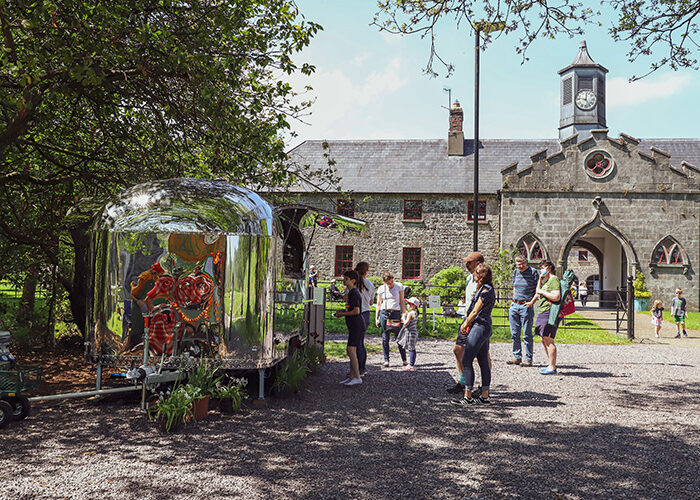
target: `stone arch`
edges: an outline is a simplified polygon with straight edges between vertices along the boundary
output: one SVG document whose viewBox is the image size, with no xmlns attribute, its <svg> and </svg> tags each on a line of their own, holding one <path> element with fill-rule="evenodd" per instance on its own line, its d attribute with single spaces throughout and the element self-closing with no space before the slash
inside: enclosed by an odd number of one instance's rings
<svg viewBox="0 0 700 500">
<path fill-rule="evenodd" d="M 603 273 L 603 268 L 604 256 L 602 251 L 596 246 L 594 244 L 584 240 L 576 240 L 572 246 L 579 246 L 584 248 L 590 251 L 595 257 L 598 264 L 598 270 L 597 272 L 600 277 Z M 585 279 L 588 277 L 584 277 L 584 281 Z M 568 258 L 567 263 L 568 265 Z"/>
<path fill-rule="evenodd" d="M 654 246 L 649 259 L 649 267 L 653 269 L 660 267 L 672 267 L 683 268 L 683 274 L 687 273 L 690 266 L 689 256 L 685 249 L 678 241 L 678 240 L 669 234 L 660 239 Z M 680 254 L 682 261 L 681 263 L 675 263 L 671 261 L 676 249 Z M 663 253 L 663 257 L 666 262 L 658 262 L 657 253 L 660 249 Z M 672 251 L 668 253 L 667 249 Z"/>
<path fill-rule="evenodd" d="M 521 251 L 521 244 L 525 249 L 526 251 L 524 256 L 528 262 L 536 262 L 549 259 L 548 253 L 540 238 L 538 238 L 533 232 L 528 232 L 517 240 L 515 247 L 520 254 L 523 255 Z M 541 255 L 534 254 L 535 248 L 539 248 Z"/>
<path fill-rule="evenodd" d="M 622 247 L 626 257 L 628 270 L 627 268 L 628 275 L 634 276 L 634 271 L 640 268 L 639 261 L 630 240 L 618 229 L 604 220 L 601 215 L 600 210 L 596 210 L 596 215 L 590 220 L 568 235 L 567 242 L 562 248 L 559 255 L 557 266 L 564 272 L 567 267 L 567 258 L 573 246 L 577 244 L 578 240 L 592 229 L 597 228 L 603 229 L 609 233 L 618 240 Z"/>
</svg>

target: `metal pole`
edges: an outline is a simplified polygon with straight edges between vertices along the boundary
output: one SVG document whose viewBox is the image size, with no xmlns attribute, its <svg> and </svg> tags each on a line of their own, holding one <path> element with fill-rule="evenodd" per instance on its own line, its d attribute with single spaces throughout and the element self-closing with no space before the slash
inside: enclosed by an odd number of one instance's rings
<svg viewBox="0 0 700 500">
<path fill-rule="evenodd" d="M 627 307 L 628 311 L 627 318 L 627 338 L 631 340 L 634 339 L 634 318 L 635 314 L 634 309 L 634 294 L 633 277 L 628 275 L 627 280 Z"/>
<path fill-rule="evenodd" d="M 475 81 L 474 104 L 474 158 L 473 175 L 474 181 L 473 204 L 473 251 L 478 251 L 478 230 L 479 208 L 479 185 L 478 181 L 479 167 L 479 68 L 480 36 L 480 29 L 477 24 L 476 33 L 475 56 Z"/>
</svg>

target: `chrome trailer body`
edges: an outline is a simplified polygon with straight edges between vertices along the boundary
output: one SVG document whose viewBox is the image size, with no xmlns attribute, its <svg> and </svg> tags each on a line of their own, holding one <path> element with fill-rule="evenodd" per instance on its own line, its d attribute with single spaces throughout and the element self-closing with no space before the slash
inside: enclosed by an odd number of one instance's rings
<svg viewBox="0 0 700 500">
<path fill-rule="evenodd" d="M 170 179 L 138 185 L 127 190 L 106 205 L 93 224 L 91 249 L 92 293 L 88 305 L 86 355 L 101 371 L 103 365 L 127 370 L 150 364 L 162 369 L 177 369 L 209 358 L 229 370 L 262 370 L 272 367 L 289 355 L 291 344 L 300 345 L 310 339 L 323 346 L 323 332 L 309 331 L 308 324 L 309 308 L 323 303 L 321 294 L 310 298 L 306 278 L 306 248 L 301 229 L 311 226 L 364 232 L 364 222 L 299 205 L 273 207 L 254 192 L 225 182 L 202 179 Z"/>
</svg>

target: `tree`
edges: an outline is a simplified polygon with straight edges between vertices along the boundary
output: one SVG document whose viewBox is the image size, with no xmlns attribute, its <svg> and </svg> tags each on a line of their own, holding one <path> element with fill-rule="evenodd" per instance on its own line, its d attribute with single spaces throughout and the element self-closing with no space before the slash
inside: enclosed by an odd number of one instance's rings
<svg viewBox="0 0 700 500">
<path fill-rule="evenodd" d="M 321 27 L 300 17 L 292 0 L 190 1 L 120 0 L 101 2 L 50 0 L 39 2 L 7 0 L 0 2 L 1 51 L 0 58 L 0 206 L 4 217 L 0 221 L 0 249 L 33 251 L 31 262 L 46 271 L 49 265 L 59 266 L 58 280 L 68 290 L 76 323 L 81 326 L 87 289 L 87 250 L 89 241 L 85 231 L 98 203 L 126 186 L 153 179 L 186 176 L 223 177 L 254 188 L 274 187 L 280 190 L 293 181 L 332 177 L 332 169 L 312 172 L 302 165 L 289 164 L 281 134 L 307 106 L 281 78 L 297 70 L 309 75 L 315 69 L 309 64 L 297 65 L 292 58 Z M 0 276 L 8 271 L 9 263 L 1 263 Z"/>
<path fill-rule="evenodd" d="M 434 65 L 436 58 L 450 74 L 454 67 L 439 55 L 436 44 L 436 28 L 442 19 L 451 19 L 459 27 L 465 23 L 475 30 L 474 22 L 482 20 L 493 23 L 503 23 L 503 34 L 515 33 L 519 38 L 515 49 L 527 62 L 526 51 L 537 38 L 554 38 L 561 35 L 572 37 L 583 33 L 583 27 L 588 24 L 597 23 L 601 13 L 585 6 L 584 2 L 576 0 L 541 1 L 512 0 L 379 0 L 374 22 L 381 30 L 403 34 L 418 34 L 431 40 L 431 51 L 425 71 L 432 75 L 437 75 Z M 666 65 L 674 69 L 685 67 L 697 69 L 697 61 L 692 53 L 700 47 L 695 39 L 698 35 L 700 12 L 700 3 L 696 0 L 606 0 L 619 15 L 609 30 L 614 40 L 626 40 L 631 46 L 627 59 L 633 61 L 642 55 L 650 55 L 656 46 L 667 45 L 668 54 L 651 63 L 650 73 Z M 484 31 L 484 46 L 488 45 L 494 35 Z"/>
</svg>

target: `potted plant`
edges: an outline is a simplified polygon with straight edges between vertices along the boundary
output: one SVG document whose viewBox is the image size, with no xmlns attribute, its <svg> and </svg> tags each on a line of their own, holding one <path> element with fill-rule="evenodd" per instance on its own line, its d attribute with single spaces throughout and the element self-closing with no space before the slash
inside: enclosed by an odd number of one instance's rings
<svg viewBox="0 0 700 500">
<path fill-rule="evenodd" d="M 244 378 L 236 379 L 234 378 L 226 385 L 219 383 L 217 385 L 215 394 L 220 400 L 219 408 L 222 413 L 230 414 L 240 409 L 242 401 L 245 395 L 245 391 L 244 389 L 248 381 Z"/>
<path fill-rule="evenodd" d="M 318 370 L 324 361 L 324 352 L 315 345 L 311 343 L 307 343 L 307 344 L 302 351 L 302 358 L 308 374 L 312 374 L 318 371 Z"/>
<path fill-rule="evenodd" d="M 648 291 L 643 273 L 637 269 L 636 273 L 636 277 L 633 283 L 634 291 L 634 312 L 643 311 L 647 311 L 649 308 L 649 300 L 651 296 L 651 292 Z"/>
<path fill-rule="evenodd" d="M 186 419 L 194 417 L 193 408 L 193 399 L 190 391 L 184 386 L 175 387 L 168 393 L 161 393 L 158 399 L 149 409 L 149 414 L 153 415 L 154 413 L 160 424 L 162 430 L 167 433 L 174 432 L 180 428 Z"/>
<path fill-rule="evenodd" d="M 273 386 L 277 394 L 289 396 L 294 393 L 298 392 L 302 382 L 307 374 L 306 367 L 298 351 L 286 361 L 278 370 Z"/>
<path fill-rule="evenodd" d="M 221 381 L 221 377 L 216 377 L 216 372 L 219 367 L 213 367 L 205 360 L 196 367 L 188 376 L 188 385 L 198 390 L 195 399 L 195 420 L 199 420 L 203 419 L 207 416 L 209 409 L 209 405 L 210 399 L 215 392 L 217 382 Z"/>
</svg>

